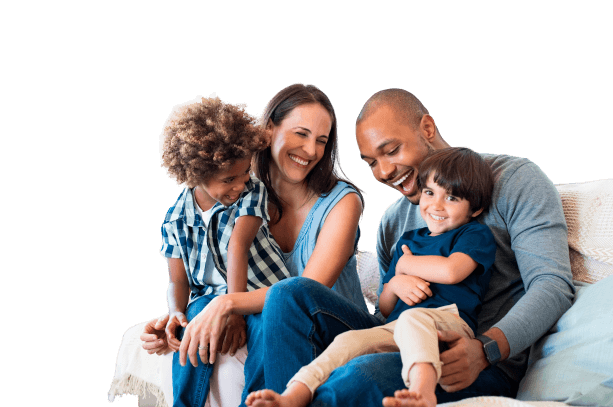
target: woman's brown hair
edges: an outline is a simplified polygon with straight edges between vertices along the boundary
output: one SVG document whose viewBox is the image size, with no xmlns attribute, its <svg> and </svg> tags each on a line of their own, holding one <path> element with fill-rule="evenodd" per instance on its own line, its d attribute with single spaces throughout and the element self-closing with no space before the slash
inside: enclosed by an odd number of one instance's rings
<svg viewBox="0 0 613 407">
<path fill-rule="evenodd" d="M 270 122 L 277 127 L 293 109 L 302 105 L 317 103 L 326 109 L 330 115 L 332 123 L 330 132 L 322 158 L 306 177 L 307 187 L 319 196 L 329 193 L 340 180 L 354 186 L 363 203 L 363 199 L 358 188 L 347 180 L 340 177 L 337 172 L 338 160 L 337 133 L 337 125 L 335 113 L 331 103 L 327 96 L 319 89 L 312 85 L 295 84 L 287 87 L 276 94 L 269 102 L 261 118 L 261 124 L 264 128 Z M 282 216 L 282 204 L 281 199 L 273 189 L 270 175 L 271 147 L 254 154 L 255 172 L 256 176 L 266 185 L 270 201 L 277 208 L 278 214 L 274 222 L 278 222 Z"/>
</svg>

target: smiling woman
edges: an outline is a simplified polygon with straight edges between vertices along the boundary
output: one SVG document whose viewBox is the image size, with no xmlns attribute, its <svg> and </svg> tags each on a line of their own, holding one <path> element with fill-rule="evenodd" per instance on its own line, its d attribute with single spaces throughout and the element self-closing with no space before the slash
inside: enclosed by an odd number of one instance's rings
<svg viewBox="0 0 613 407">
<path fill-rule="evenodd" d="M 273 177 L 278 178 L 278 182 L 287 182 L 294 183 L 303 181 L 311 170 L 316 166 L 323 156 L 332 124 L 332 120 L 328 112 L 319 104 L 307 104 L 295 108 L 280 124 L 276 126 L 270 119 L 267 126 L 272 132 L 273 147 L 271 151 L 273 162 L 271 168 Z M 292 161 L 285 165 L 280 162 L 288 159 Z"/>
</svg>

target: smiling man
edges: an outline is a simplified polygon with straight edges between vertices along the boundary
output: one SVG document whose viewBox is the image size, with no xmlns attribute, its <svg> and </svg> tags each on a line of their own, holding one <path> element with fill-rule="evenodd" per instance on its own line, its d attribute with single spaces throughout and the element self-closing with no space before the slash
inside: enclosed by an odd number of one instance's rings
<svg viewBox="0 0 613 407">
<path fill-rule="evenodd" d="M 493 231 L 498 249 L 491 282 L 479 318 L 478 339 L 462 339 L 443 331 L 439 337 L 450 348 L 440 356 L 444 364 L 437 397 L 442 402 L 480 395 L 496 395 L 514 397 L 526 366 L 529 346 L 548 330 L 571 304 L 574 293 L 568 255 L 567 232 L 560 200 L 554 186 L 535 164 L 526 159 L 507 156 L 482 154 L 493 170 L 496 181 L 491 209 L 480 219 Z M 357 119 L 356 136 L 362 159 L 368 164 L 377 180 L 399 191 L 403 196 L 386 211 L 380 224 L 377 248 L 381 277 L 386 273 L 392 257 L 395 243 L 405 231 L 425 226 L 419 212 L 420 187 L 417 182 L 418 167 L 430 151 L 447 147 L 428 111 L 414 95 L 401 89 L 388 89 L 375 94 L 365 104 Z M 400 365 L 399 354 L 382 354 L 367 358 L 353 368 L 361 371 L 370 370 L 371 380 L 352 386 L 367 388 L 383 397 L 391 391 L 390 384 Z M 391 387 L 403 388 L 401 383 L 395 383 Z"/>
</svg>

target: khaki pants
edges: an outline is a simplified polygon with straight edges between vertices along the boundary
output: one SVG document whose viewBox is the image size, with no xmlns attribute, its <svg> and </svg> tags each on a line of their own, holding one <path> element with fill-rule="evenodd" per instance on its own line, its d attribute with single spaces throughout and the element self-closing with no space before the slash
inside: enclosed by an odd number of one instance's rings
<svg viewBox="0 0 613 407">
<path fill-rule="evenodd" d="M 434 309 L 426 308 L 414 308 L 404 311 L 397 320 L 382 326 L 363 330 L 352 330 L 338 335 L 326 350 L 310 364 L 301 368 L 289 382 L 288 387 L 294 380 L 306 385 L 313 394 L 318 387 L 325 382 L 333 370 L 345 364 L 352 359 L 362 355 L 375 353 L 396 352 L 400 351 L 403 365 L 402 372 L 402 377 L 407 387 L 409 387 L 408 374 L 414 363 L 431 363 L 435 368 L 438 380 L 441 375 L 441 366 L 438 343 L 437 330 L 454 331 L 466 337 L 474 338 L 474 334 L 469 326 L 460 318 L 455 304 Z"/>
</svg>

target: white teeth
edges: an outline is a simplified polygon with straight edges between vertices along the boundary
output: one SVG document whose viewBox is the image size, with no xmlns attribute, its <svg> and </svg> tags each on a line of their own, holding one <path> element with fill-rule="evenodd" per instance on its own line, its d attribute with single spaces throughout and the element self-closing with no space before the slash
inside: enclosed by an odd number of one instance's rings
<svg viewBox="0 0 613 407">
<path fill-rule="evenodd" d="M 407 173 L 407 174 L 395 182 L 391 184 L 394 186 L 398 186 L 399 185 L 407 179 L 409 175 L 409 173 Z"/>
<path fill-rule="evenodd" d="M 289 155 L 290 159 L 291 159 L 296 162 L 302 165 L 308 165 L 309 161 L 307 161 L 303 160 L 298 157 L 293 155 Z"/>
<path fill-rule="evenodd" d="M 438 220 L 438 221 L 446 219 L 445 217 L 442 217 L 431 214 L 429 214 L 431 218 L 435 219 L 433 220 Z"/>
</svg>

